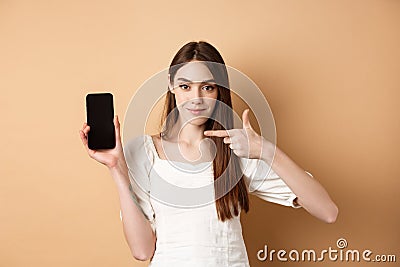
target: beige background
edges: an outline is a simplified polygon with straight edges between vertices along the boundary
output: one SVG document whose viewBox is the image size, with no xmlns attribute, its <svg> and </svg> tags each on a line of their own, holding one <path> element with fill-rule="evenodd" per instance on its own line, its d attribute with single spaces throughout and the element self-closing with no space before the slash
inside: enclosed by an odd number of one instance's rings
<svg viewBox="0 0 400 267">
<path fill-rule="evenodd" d="M 370 249 L 376 254 L 396 254 L 399 262 L 400 229 L 399 189 L 400 167 L 400 110 L 399 106 L 400 92 L 400 1 L 391 0 L 335 1 L 198 1 L 169 1 L 157 3 L 150 1 L 36 1 L 0 0 L 0 109 L 1 115 L 0 192 L 0 267 L 45 266 L 148 266 L 133 259 L 125 242 L 119 217 L 118 194 L 107 169 L 88 157 L 77 134 L 85 119 L 84 97 L 89 92 L 109 91 L 115 95 L 115 110 L 122 120 L 133 93 L 148 78 L 168 65 L 179 48 L 188 41 L 207 40 L 219 49 L 227 64 L 242 71 L 257 83 L 269 101 L 276 120 L 278 145 L 302 167 L 312 172 L 327 189 L 340 208 L 339 220 L 333 225 L 322 223 L 302 210 L 295 210 L 251 198 L 251 210 L 242 220 L 251 266 L 310 266 L 310 262 L 258 262 L 255 253 L 265 245 L 272 249 L 314 249 L 318 251 L 336 246 L 336 240 L 341 237 L 347 239 L 349 249 Z M 312 266 L 363 266 L 366 264 L 326 261 Z M 367 266 L 397 266 L 393 263 L 372 263 Z"/>
</svg>

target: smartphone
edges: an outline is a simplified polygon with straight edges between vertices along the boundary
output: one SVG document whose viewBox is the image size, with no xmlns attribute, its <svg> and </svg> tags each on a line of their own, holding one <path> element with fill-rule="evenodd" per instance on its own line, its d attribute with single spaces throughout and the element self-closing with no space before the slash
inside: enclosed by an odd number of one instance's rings
<svg viewBox="0 0 400 267">
<path fill-rule="evenodd" d="M 114 114 L 113 95 L 110 93 L 91 93 L 86 95 L 86 101 L 87 123 L 90 127 L 90 131 L 88 133 L 88 147 L 93 150 L 102 149 L 111 149 L 115 147 L 115 131 L 113 119 L 114 118 Z"/>
</svg>

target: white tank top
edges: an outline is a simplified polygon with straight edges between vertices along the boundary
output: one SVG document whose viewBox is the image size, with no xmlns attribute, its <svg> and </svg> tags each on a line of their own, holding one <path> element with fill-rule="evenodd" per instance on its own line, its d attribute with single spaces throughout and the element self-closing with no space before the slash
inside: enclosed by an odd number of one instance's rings
<svg viewBox="0 0 400 267">
<path fill-rule="evenodd" d="M 210 266 L 221 267 L 250 266 L 242 233 L 240 214 L 232 219 L 223 222 L 218 220 L 215 202 L 208 201 L 214 199 L 213 172 L 212 162 L 204 162 L 196 165 L 160 159 L 150 135 L 143 135 L 130 140 L 124 149 L 133 191 L 136 195 L 138 204 L 149 221 L 157 236 L 156 249 L 149 266 L 155 267 L 168 266 L 180 267 L 187 266 Z M 267 201 L 287 206 L 298 207 L 292 203 L 296 196 L 277 174 L 262 160 L 241 158 L 240 163 L 249 192 Z M 183 187 L 183 191 L 175 190 Z"/>
</svg>

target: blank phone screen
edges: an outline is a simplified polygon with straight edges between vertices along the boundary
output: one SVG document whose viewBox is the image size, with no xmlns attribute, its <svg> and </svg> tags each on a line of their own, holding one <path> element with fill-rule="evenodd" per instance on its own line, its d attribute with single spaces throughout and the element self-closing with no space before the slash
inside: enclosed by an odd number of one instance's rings
<svg viewBox="0 0 400 267">
<path fill-rule="evenodd" d="M 114 115 L 113 100 L 113 95 L 110 93 L 98 93 L 94 94 L 88 94 L 86 97 L 87 123 L 90 127 L 90 130 L 88 134 L 88 147 L 93 150 L 98 149 L 110 149 L 115 147 L 115 132 L 113 120 Z"/>
</svg>

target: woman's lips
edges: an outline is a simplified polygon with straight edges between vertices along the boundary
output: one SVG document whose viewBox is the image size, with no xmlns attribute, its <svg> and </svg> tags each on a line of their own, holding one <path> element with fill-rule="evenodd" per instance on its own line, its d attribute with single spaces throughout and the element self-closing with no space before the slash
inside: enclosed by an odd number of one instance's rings
<svg viewBox="0 0 400 267">
<path fill-rule="evenodd" d="M 192 113 L 192 114 L 197 115 L 206 110 L 207 109 L 186 109 Z"/>
</svg>

